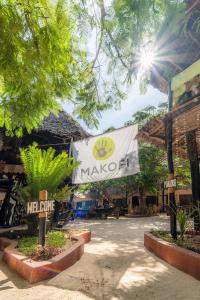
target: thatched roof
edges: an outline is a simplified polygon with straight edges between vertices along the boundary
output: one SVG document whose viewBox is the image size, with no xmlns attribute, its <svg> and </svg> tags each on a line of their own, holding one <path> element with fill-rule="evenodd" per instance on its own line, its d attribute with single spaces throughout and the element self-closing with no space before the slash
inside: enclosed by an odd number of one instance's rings
<svg viewBox="0 0 200 300">
<path fill-rule="evenodd" d="M 76 141 L 88 137 L 89 135 L 72 117 L 62 110 L 57 116 L 51 114 L 43 120 L 43 125 L 38 128 L 38 129 L 33 131 L 29 136 L 29 134 L 25 134 L 22 139 L 22 146 L 26 146 L 32 143 L 32 141 L 36 141 L 39 145 L 43 145 L 64 144 L 69 144 L 72 139 Z M 66 150 L 66 145 L 64 145 L 64 146 Z"/>
<path fill-rule="evenodd" d="M 59 153 L 64 150 L 68 152 L 71 139 L 78 140 L 88 137 L 89 135 L 74 119 L 65 112 L 61 111 L 57 117 L 52 114 L 45 118 L 42 125 L 38 129 L 31 132 L 31 134 L 25 133 L 22 138 L 13 137 L 9 137 L 4 134 L 4 130 L 0 128 L 0 161 L 6 162 L 6 164 L 20 164 L 19 153 L 19 147 L 24 147 L 31 144 L 35 141 L 39 145 L 45 149 L 51 146 L 55 148 L 58 154 Z"/>
<path fill-rule="evenodd" d="M 170 22 L 167 26 L 166 29 L 161 38 L 157 42 L 160 48 L 160 52 L 165 54 L 159 56 L 159 64 L 155 64 L 155 65 L 152 69 L 150 80 L 150 84 L 164 93 L 168 93 L 168 80 L 185 69 L 200 58 L 200 30 L 198 26 L 200 25 L 200 0 L 186 0 L 187 4 L 187 8 L 186 15 L 184 20 L 180 21 L 178 26 L 178 30 L 170 31 Z M 184 23 L 187 18 L 187 25 L 188 26 L 184 27 Z"/>
<path fill-rule="evenodd" d="M 64 140 L 69 140 L 73 137 L 76 140 L 83 138 L 90 136 L 89 135 L 72 117 L 65 112 L 61 111 L 58 116 L 58 117 L 52 114 L 51 114 L 46 118 L 44 119 L 43 124 L 37 131 L 38 132 L 45 131 L 50 133 Z"/>
</svg>

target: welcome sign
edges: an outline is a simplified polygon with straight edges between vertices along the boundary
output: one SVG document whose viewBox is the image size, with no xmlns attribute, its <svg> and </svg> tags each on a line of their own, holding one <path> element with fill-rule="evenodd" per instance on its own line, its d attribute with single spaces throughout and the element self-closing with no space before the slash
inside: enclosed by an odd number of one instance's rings
<svg viewBox="0 0 200 300">
<path fill-rule="evenodd" d="M 54 200 L 48 201 L 48 200 L 46 201 L 42 201 L 28 202 L 27 205 L 27 214 L 34 214 L 44 212 L 52 212 L 54 209 Z"/>
<path fill-rule="evenodd" d="M 73 184 L 79 184 L 99 181 L 123 177 L 135 174 L 140 171 L 138 157 L 138 143 L 136 137 L 138 130 L 138 125 L 131 125 L 105 134 L 75 142 L 72 145 L 72 152 L 75 161 L 79 161 L 80 165 L 74 171 L 72 181 Z"/>
</svg>

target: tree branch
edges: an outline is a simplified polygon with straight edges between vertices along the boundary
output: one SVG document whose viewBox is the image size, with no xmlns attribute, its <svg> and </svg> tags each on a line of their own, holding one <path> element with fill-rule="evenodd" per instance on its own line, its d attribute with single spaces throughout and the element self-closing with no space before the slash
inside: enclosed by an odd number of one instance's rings
<svg viewBox="0 0 200 300">
<path fill-rule="evenodd" d="M 110 31 L 105 25 L 105 19 L 106 13 L 105 9 L 104 0 L 101 0 L 100 3 L 101 16 L 100 20 L 101 26 L 101 32 L 100 39 L 97 51 L 94 59 L 92 65 L 92 67 L 93 69 L 98 58 L 99 54 L 102 44 L 103 40 L 103 36 L 104 30 L 105 30 L 109 37 L 111 41 L 111 44 L 115 50 L 116 53 L 122 65 L 127 69 L 129 69 L 128 65 L 124 62 L 123 57 L 120 52 L 113 37 L 111 32 Z"/>
<path fill-rule="evenodd" d="M 129 69 L 128 65 L 124 62 L 123 58 L 118 48 L 112 35 L 110 31 L 106 28 L 106 31 L 109 37 L 116 52 L 118 57 L 120 60 L 120 61 L 125 68 Z"/>
<path fill-rule="evenodd" d="M 102 5 L 103 4 L 103 0 L 102 2 L 100 7 L 101 11 L 101 13 L 100 24 L 101 24 L 100 33 L 99 43 L 96 54 L 93 61 L 92 66 L 92 70 L 95 66 L 95 64 L 98 59 L 98 58 L 102 44 L 103 40 L 104 26 L 104 21 L 106 13 L 105 12 L 104 5 Z"/>
</svg>

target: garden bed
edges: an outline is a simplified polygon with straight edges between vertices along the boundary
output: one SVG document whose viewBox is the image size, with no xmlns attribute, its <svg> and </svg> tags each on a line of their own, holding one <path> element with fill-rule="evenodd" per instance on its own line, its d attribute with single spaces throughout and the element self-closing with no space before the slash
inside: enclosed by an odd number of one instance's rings
<svg viewBox="0 0 200 300">
<path fill-rule="evenodd" d="M 57 249 L 59 253 L 56 255 L 50 258 L 45 257 L 45 260 L 41 260 L 42 257 L 32 259 L 30 253 L 28 256 L 23 253 L 19 251 L 19 246 L 17 240 L 12 240 L 5 237 L 0 237 L 0 248 L 3 252 L 3 258 L 6 262 L 10 268 L 14 270 L 31 283 L 35 283 L 45 279 L 48 279 L 55 276 L 67 268 L 71 266 L 80 259 L 84 252 L 84 246 L 85 242 L 90 240 L 91 232 L 87 230 L 81 230 L 76 234 L 70 237 L 71 244 L 68 243 Z M 69 234 L 69 231 L 66 232 Z M 21 244 L 24 245 L 24 243 Z"/>
<path fill-rule="evenodd" d="M 77 236 L 81 235 L 82 239 L 83 237 L 86 243 L 90 241 L 91 239 L 91 232 L 87 229 L 75 228 L 77 229 L 56 229 L 59 231 L 65 232 L 65 233 L 70 235 L 71 237 L 73 236 Z M 29 234 L 27 230 L 26 229 L 16 230 L 9 229 L 9 230 L 2 232 L 1 231 L 0 238 L 3 237 L 13 240 L 20 239 L 20 238 L 29 236 Z"/>
<path fill-rule="evenodd" d="M 144 244 L 147 249 L 152 252 L 160 258 L 167 262 L 171 265 L 188 274 L 194 277 L 200 281 L 200 254 L 196 252 L 186 249 L 186 244 L 184 244 L 184 241 L 179 240 L 175 242 L 170 236 L 169 233 L 165 232 L 157 231 L 159 232 L 147 233 L 144 234 Z M 195 244 L 194 242 L 194 238 L 190 237 L 192 242 L 193 249 Z M 161 239 L 162 236 L 165 239 Z M 189 248 L 192 245 L 190 244 Z M 199 242 L 199 237 L 198 240 Z"/>
<path fill-rule="evenodd" d="M 17 240 L 17 250 L 21 253 L 25 255 L 33 260 L 38 261 L 51 259 L 53 257 L 63 252 L 72 246 L 75 242 L 73 238 L 67 233 L 63 231 L 49 231 L 46 238 L 46 242 L 45 247 L 41 250 L 39 246 L 38 245 L 38 238 L 34 236 L 30 236 L 22 237 Z"/>
<path fill-rule="evenodd" d="M 152 231 L 151 233 L 156 237 L 160 238 L 166 241 L 176 245 L 183 248 L 193 251 L 200 254 L 200 234 L 193 231 L 189 232 L 185 232 L 184 239 L 182 239 L 179 234 L 177 240 L 174 240 L 171 235 L 170 232 L 166 231 Z"/>
</svg>

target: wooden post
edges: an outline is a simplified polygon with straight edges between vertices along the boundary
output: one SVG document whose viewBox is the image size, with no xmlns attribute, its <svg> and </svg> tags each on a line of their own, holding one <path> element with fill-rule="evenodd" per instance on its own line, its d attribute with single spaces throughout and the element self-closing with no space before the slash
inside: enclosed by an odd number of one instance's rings
<svg viewBox="0 0 200 300">
<path fill-rule="evenodd" d="M 165 210 L 165 193 L 164 184 L 163 182 L 161 186 L 162 192 L 162 212 L 166 211 Z"/>
<path fill-rule="evenodd" d="M 42 247 L 46 246 L 45 245 L 45 241 L 46 227 L 46 212 L 40 212 L 39 215 L 39 245 Z M 39 192 L 39 201 L 47 201 L 48 197 L 48 194 L 46 190 L 44 190 Z"/>
<path fill-rule="evenodd" d="M 169 114 L 166 121 L 166 138 L 167 150 L 168 168 L 169 174 L 168 179 L 170 180 L 174 179 L 174 172 L 173 153 L 173 121 L 171 113 L 172 109 L 172 100 L 171 83 L 169 83 L 169 110 Z M 173 187 L 168 189 L 169 195 L 170 218 L 170 231 L 173 238 L 176 239 L 177 237 L 176 211 L 175 192 L 175 188 Z"/>
<path fill-rule="evenodd" d="M 193 207 L 195 208 L 199 206 L 200 202 L 200 181 L 199 164 L 198 153 L 196 139 L 196 133 L 195 131 L 191 131 L 186 133 L 187 146 L 187 150 L 188 156 L 190 163 L 191 176 L 192 182 L 192 189 Z M 200 219 L 198 213 L 194 213 L 194 227 L 196 230 L 200 230 Z"/>
</svg>

